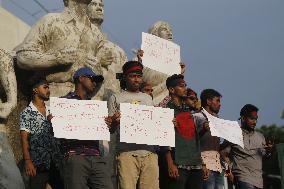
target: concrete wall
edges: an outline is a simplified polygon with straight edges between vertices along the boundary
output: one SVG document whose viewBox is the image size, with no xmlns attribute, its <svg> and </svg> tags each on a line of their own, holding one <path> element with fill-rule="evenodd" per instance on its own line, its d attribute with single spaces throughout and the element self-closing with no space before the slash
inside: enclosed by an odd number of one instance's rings
<svg viewBox="0 0 284 189">
<path fill-rule="evenodd" d="M 25 23 L 17 17 L 12 14 L 0 6 L 0 48 L 5 50 L 10 51 L 15 48 L 18 44 L 20 44 L 28 33 L 30 29 L 30 26 Z"/>
</svg>

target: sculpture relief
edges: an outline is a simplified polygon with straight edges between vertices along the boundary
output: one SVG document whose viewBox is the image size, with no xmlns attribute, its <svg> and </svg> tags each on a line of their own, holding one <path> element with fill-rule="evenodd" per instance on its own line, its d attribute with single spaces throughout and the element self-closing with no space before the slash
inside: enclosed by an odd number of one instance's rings
<svg viewBox="0 0 284 189">
<path fill-rule="evenodd" d="M 151 69 L 146 67 L 143 71 L 143 78 L 144 82 L 148 82 L 152 85 L 153 89 L 154 104 L 158 104 L 159 103 L 168 95 L 168 91 L 166 87 L 166 83 L 165 82 L 168 76 L 168 75 Z M 162 38 L 171 41 L 173 40 L 173 35 L 171 26 L 166 22 L 162 21 L 158 21 L 152 25 L 148 31 L 151 34 Z"/>
<path fill-rule="evenodd" d="M 104 37 L 95 25 L 91 24 L 86 14 L 87 6 L 90 2 L 90 0 L 64 0 L 65 8 L 63 12 L 59 13 L 50 13 L 44 16 L 31 30 L 21 45 L 16 48 L 17 54 L 18 66 L 24 69 L 38 71 L 44 74 L 50 84 L 51 96 L 61 96 L 66 94 L 74 88 L 72 81 L 72 76 L 77 69 L 83 67 L 89 67 L 99 74 L 103 73 L 99 62 L 101 61 L 94 56 L 104 39 Z"/>
<path fill-rule="evenodd" d="M 102 65 L 102 69 L 104 77 L 105 77 L 105 81 L 103 85 L 104 91 L 104 95 L 103 100 L 107 100 L 109 96 L 113 93 L 119 92 L 120 91 L 120 87 L 119 82 L 116 78 L 116 73 L 122 72 L 122 68 L 123 64 L 127 61 L 127 57 L 124 51 L 117 45 L 107 40 L 106 34 L 103 33 L 101 27 L 102 29 L 102 24 L 104 20 L 104 7 L 103 0 L 92 0 L 92 2 L 88 5 L 87 12 L 88 15 L 92 23 L 97 26 L 100 30 L 101 34 L 105 36 L 105 39 L 102 44 L 99 48 L 96 55 L 101 61 L 100 64 Z M 112 62 L 112 64 L 109 63 Z"/>
<path fill-rule="evenodd" d="M 6 94 L 1 93 L 0 96 L 0 150 L 0 188 L 7 189 L 23 189 L 24 186 L 20 172 L 16 164 L 14 156 L 10 145 L 7 138 L 7 130 L 5 124 L 7 119 L 9 115 L 16 106 L 17 102 L 17 86 L 13 63 L 12 58 L 8 53 L 1 49 L 0 50 L 0 90 Z M 5 96 L 5 101 L 2 101 L 3 96 Z"/>
</svg>

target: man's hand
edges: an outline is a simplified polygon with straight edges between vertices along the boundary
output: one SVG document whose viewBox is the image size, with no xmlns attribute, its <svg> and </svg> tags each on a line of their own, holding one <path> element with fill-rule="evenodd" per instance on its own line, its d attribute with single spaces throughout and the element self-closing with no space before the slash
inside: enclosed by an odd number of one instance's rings
<svg viewBox="0 0 284 189">
<path fill-rule="evenodd" d="M 172 122 L 174 125 L 174 127 L 178 127 L 177 126 L 176 118 L 175 117 L 172 121 Z"/>
<path fill-rule="evenodd" d="M 25 167 L 26 175 L 29 176 L 34 177 L 36 174 L 36 169 L 31 160 L 25 160 Z"/>
<path fill-rule="evenodd" d="M 202 165 L 202 176 L 203 180 L 207 180 L 209 177 L 209 171 L 206 167 L 206 165 Z"/>
<path fill-rule="evenodd" d="M 210 129 L 209 124 L 209 123 L 210 122 L 206 121 L 203 126 L 205 128 L 203 129 L 209 130 Z"/>
<path fill-rule="evenodd" d="M 52 113 L 51 115 L 50 113 L 47 117 L 47 119 L 50 123 L 53 117 Z"/>
<path fill-rule="evenodd" d="M 234 182 L 234 176 L 230 168 L 229 169 L 225 171 L 225 175 L 233 184 Z"/>
<path fill-rule="evenodd" d="M 176 179 L 179 177 L 178 169 L 176 165 L 173 163 L 169 164 L 168 165 L 168 171 L 169 177 Z"/>
<path fill-rule="evenodd" d="M 109 129 L 114 129 L 112 128 L 116 126 L 119 125 L 120 121 L 120 116 L 121 116 L 120 112 L 115 112 L 113 116 L 109 116 L 105 118 L 105 122 L 107 125 Z"/>
<path fill-rule="evenodd" d="M 137 52 L 137 57 L 139 62 L 142 63 L 142 59 L 144 52 L 143 50 L 139 49 Z"/>
</svg>

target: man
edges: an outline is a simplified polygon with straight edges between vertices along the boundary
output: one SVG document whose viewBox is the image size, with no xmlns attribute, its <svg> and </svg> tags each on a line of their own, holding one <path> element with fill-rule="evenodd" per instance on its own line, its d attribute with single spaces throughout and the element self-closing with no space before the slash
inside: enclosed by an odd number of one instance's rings
<svg viewBox="0 0 284 189">
<path fill-rule="evenodd" d="M 187 88 L 187 94 L 183 101 L 184 101 L 184 104 L 189 107 L 190 107 L 192 111 L 196 111 L 198 109 L 197 104 L 198 101 L 197 94 L 196 92 L 189 88 Z"/>
<path fill-rule="evenodd" d="M 244 143 L 244 149 L 238 145 L 230 143 L 226 140 L 222 146 L 227 148 L 221 151 L 226 160 L 229 156 L 233 164 L 232 171 L 236 185 L 238 189 L 256 189 L 263 188 L 262 167 L 262 158 L 267 152 L 271 152 L 272 147 L 271 145 L 267 145 L 264 136 L 260 133 L 254 130 L 257 122 L 258 116 L 258 109 L 255 105 L 247 104 L 241 109 L 240 114 L 241 126 L 243 135 Z"/>
<path fill-rule="evenodd" d="M 108 170 L 108 165 L 106 160 L 101 154 L 99 147 L 99 141 L 85 140 L 73 140 L 61 139 L 62 150 L 63 156 L 64 154 L 63 164 L 61 172 L 64 182 L 64 188 L 67 189 L 83 189 L 81 188 L 99 189 L 103 188 L 107 189 L 111 189 L 113 188 L 112 184 Z M 102 75 L 97 75 L 89 68 L 84 67 L 77 70 L 74 74 L 73 78 L 75 85 L 75 91 L 69 93 L 65 96 L 63 98 L 82 100 L 89 100 L 96 88 L 104 79 Z"/>
<path fill-rule="evenodd" d="M 76 70 L 82 67 L 89 67 L 99 72 L 101 72 L 100 60 L 95 57 L 96 52 L 104 38 L 104 37 L 95 25 L 91 24 L 87 15 L 87 7 L 91 0 L 64 0 L 65 10 L 60 13 L 50 13 L 44 16 L 31 30 L 25 39 L 23 43 L 16 48 L 17 54 L 17 59 L 19 67 L 28 70 L 40 70 L 46 77 L 50 85 L 51 96 L 61 96 L 74 89 L 74 86 L 72 82 L 72 76 Z"/>
<path fill-rule="evenodd" d="M 186 107 L 184 104 L 184 100 L 187 96 L 186 82 L 184 80 L 184 76 L 175 74 L 167 78 L 166 83 L 171 99 L 167 104 L 167 108 L 174 109 L 175 115 L 175 148 L 168 148 L 166 154 L 166 158 L 168 169 L 168 174 L 171 179 L 169 183 L 169 189 L 202 189 L 202 163 L 200 153 L 199 134 L 199 130 L 196 126 L 193 118 L 190 112 L 195 108 L 189 103 Z"/>
<path fill-rule="evenodd" d="M 117 131 L 118 140 L 117 141 L 117 164 L 118 184 L 120 189 L 135 189 L 137 185 L 138 189 L 159 189 L 159 179 L 158 162 L 157 155 L 155 151 L 155 147 L 150 145 L 127 143 L 119 142 L 119 107 L 120 103 L 127 103 L 144 105 L 153 106 L 153 102 L 150 96 L 146 94 L 139 91 L 142 81 L 142 77 L 143 65 L 136 61 L 129 61 L 124 64 L 123 69 L 123 77 L 121 83 L 121 87 L 123 90 L 121 93 L 112 95 L 108 102 L 109 113 L 110 117 L 106 120 L 112 132 Z"/>
<path fill-rule="evenodd" d="M 143 82 L 140 87 L 140 91 L 149 95 L 150 95 L 153 100 L 153 90 L 152 85 L 148 82 Z"/>
<path fill-rule="evenodd" d="M 36 75 L 31 78 L 30 85 L 30 90 L 32 98 L 30 104 L 21 112 L 20 117 L 20 131 L 22 144 L 23 158 L 25 165 L 25 171 L 26 175 L 30 177 L 30 186 L 26 186 L 32 189 L 45 189 L 48 182 L 49 182 L 51 174 L 51 170 L 54 166 L 54 164 L 59 157 L 60 156 L 56 156 L 56 144 L 53 135 L 52 126 L 50 121 L 52 116 L 50 114 L 44 102 L 49 100 L 50 92 L 48 83 L 45 78 L 38 75 Z"/>
<path fill-rule="evenodd" d="M 12 58 L 8 53 L 1 49 L 0 50 L 0 109 L 0 171 L 0 188 L 7 189 L 24 189 L 24 184 L 20 172 L 16 164 L 12 150 L 7 137 L 6 120 L 9 115 L 16 106 L 17 104 L 17 85 Z M 6 97 L 6 101 L 2 102 L 2 95 Z"/>
<path fill-rule="evenodd" d="M 219 151 L 220 147 L 220 140 L 218 137 L 212 136 L 209 129 L 205 129 L 202 137 L 201 138 L 201 155 L 203 162 L 206 166 L 207 170 L 204 176 L 203 189 L 223 189 L 224 182 L 220 157 Z M 221 106 L 221 99 L 222 95 L 217 91 L 213 89 L 206 89 L 201 92 L 200 98 L 201 100 L 201 105 L 206 111 L 212 115 L 217 117 Z M 199 128 L 208 128 L 208 121 L 202 109 L 201 111 L 193 115 Z"/>
</svg>

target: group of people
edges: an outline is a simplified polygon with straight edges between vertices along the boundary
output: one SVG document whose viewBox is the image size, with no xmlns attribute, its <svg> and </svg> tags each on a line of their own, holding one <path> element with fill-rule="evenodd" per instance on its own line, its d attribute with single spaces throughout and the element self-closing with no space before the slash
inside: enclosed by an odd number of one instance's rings
<svg viewBox="0 0 284 189">
<path fill-rule="evenodd" d="M 213 89 L 205 89 L 200 94 L 201 108 L 198 104 L 197 93 L 188 87 L 182 74 L 175 74 L 166 78 L 166 84 L 169 94 L 158 106 L 165 108 L 170 108 L 174 110 L 175 148 L 122 142 L 119 141 L 120 123 L 120 114 L 119 107 L 120 103 L 127 103 L 154 106 L 151 85 L 143 82 L 143 64 L 138 61 L 128 61 L 122 67 L 123 72 L 120 81 L 121 92 L 113 94 L 108 100 L 109 115 L 104 119 L 111 133 L 116 133 L 117 139 L 115 159 L 117 182 L 113 183 L 111 179 L 109 163 L 110 159 L 104 156 L 99 146 L 99 141 L 57 139 L 53 137 L 52 126 L 52 116 L 44 102 L 49 100 L 50 93 L 48 81 L 40 75 L 35 75 L 30 82 L 31 103 L 20 113 L 20 127 L 25 168 L 25 174 L 29 176 L 29 184 L 32 189 L 45 188 L 48 182 L 53 188 L 79 189 L 86 188 L 101 188 L 111 189 L 115 187 L 122 189 L 168 189 L 222 189 L 224 185 L 224 176 L 228 176 L 233 183 L 240 189 L 255 189 L 263 187 L 262 172 L 262 158 L 269 152 L 263 135 L 255 131 L 258 108 L 250 104 L 245 105 L 240 112 L 241 127 L 244 139 L 244 148 L 211 135 L 208 121 L 204 110 L 217 118 L 221 105 L 222 94 Z M 75 91 L 71 91 L 61 98 L 81 100 L 90 100 L 93 93 L 104 79 L 103 75 L 97 75 L 91 68 L 83 67 L 74 72 L 73 81 L 75 85 Z"/>
<path fill-rule="evenodd" d="M 258 117 L 258 107 L 247 103 L 240 111 L 240 120 L 244 143 L 244 148 L 217 137 L 211 135 L 208 120 L 204 111 L 217 117 L 221 106 L 222 95 L 214 89 L 206 89 L 201 92 L 199 101 L 196 92 L 188 87 L 184 78 L 185 65 L 181 63 L 181 73 L 170 76 L 148 68 L 144 67 L 142 62 L 143 50 L 138 50 L 136 59 L 128 62 L 126 56 L 121 48 L 107 40 L 105 34 L 101 32 L 101 25 L 103 21 L 103 0 L 63 0 L 65 7 L 64 11 L 60 13 L 51 13 L 43 17 L 32 29 L 22 44 L 16 48 L 17 66 L 22 69 L 35 72 L 34 76 L 30 77 L 28 83 L 28 88 L 30 103 L 20 114 L 20 130 L 22 146 L 24 171 L 23 176 L 27 188 L 36 189 L 45 188 L 47 183 L 54 189 L 58 188 L 73 189 L 110 189 L 114 188 L 125 189 L 220 189 L 224 187 L 224 175 L 240 189 L 252 189 L 263 188 L 262 169 L 262 157 L 270 154 L 271 146 L 267 145 L 263 136 L 254 130 Z M 110 148 L 110 154 L 105 156 L 101 141 L 58 139 L 53 136 L 52 120 L 53 118 L 47 105 L 50 95 L 69 99 L 88 100 L 95 96 L 96 99 L 107 100 L 109 113 L 105 120 L 111 134 L 116 138 L 116 142 L 110 141 L 116 148 Z M 175 148 L 120 142 L 120 103 L 127 103 L 170 108 L 174 110 L 173 124 L 175 131 Z M 149 33 L 170 41 L 174 40 L 172 30 L 168 23 L 158 21 L 149 29 Z M 5 78 L 5 85 L 16 91 L 15 75 L 9 73 Z M 16 104 L 16 96 L 12 90 L 7 90 L 14 99 L 7 98 Z M 13 64 L 11 60 L 8 67 L 12 70 Z M 121 72 L 120 77 L 116 80 L 116 73 Z M 114 161 L 115 171 L 112 166 Z M 17 78 L 20 84 L 21 79 Z"/>
</svg>

